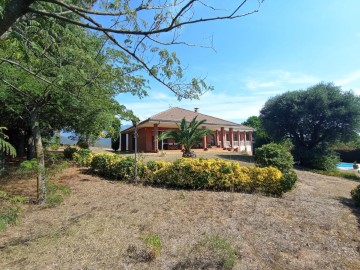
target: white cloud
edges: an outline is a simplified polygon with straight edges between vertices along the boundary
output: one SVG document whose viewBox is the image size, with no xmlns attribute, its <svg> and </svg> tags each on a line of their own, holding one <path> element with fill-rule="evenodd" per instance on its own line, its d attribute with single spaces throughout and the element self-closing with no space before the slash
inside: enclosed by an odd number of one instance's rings
<svg viewBox="0 0 360 270">
<path fill-rule="evenodd" d="M 260 72 L 251 76 L 247 81 L 245 85 L 248 89 L 269 88 L 284 88 L 295 85 L 307 85 L 316 83 L 320 81 L 317 77 L 303 73 L 299 72 L 292 72 L 281 70 L 269 70 L 271 71 Z"/>
<path fill-rule="evenodd" d="M 335 84 L 342 86 L 346 86 L 360 79 L 360 70 L 357 70 L 352 72 L 345 77 L 341 79 L 336 81 Z"/>
</svg>

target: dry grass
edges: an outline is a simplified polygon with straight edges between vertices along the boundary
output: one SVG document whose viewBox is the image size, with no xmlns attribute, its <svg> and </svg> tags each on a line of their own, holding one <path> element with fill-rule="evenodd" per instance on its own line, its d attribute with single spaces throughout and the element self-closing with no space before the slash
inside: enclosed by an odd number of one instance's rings
<svg viewBox="0 0 360 270">
<path fill-rule="evenodd" d="M 0 232 L 0 269 L 220 269 L 205 250 L 203 255 L 205 259 L 191 258 L 191 252 L 202 239 L 216 235 L 227 241 L 236 251 L 237 261 L 234 269 L 359 269 L 360 261 L 360 246 L 359 213 L 351 205 L 349 191 L 359 183 L 343 179 L 316 174 L 309 172 L 297 171 L 300 180 L 296 189 L 288 193 L 282 198 L 273 198 L 248 194 L 217 192 L 170 190 L 139 186 L 119 182 L 105 181 L 98 177 L 85 174 L 79 168 L 68 168 L 58 182 L 70 186 L 73 192 L 59 207 L 52 208 L 30 205 L 26 210 L 21 224 Z M 161 252 L 155 256 L 143 241 L 145 235 L 158 235 L 161 242 Z M 201 265 L 189 265 L 189 259 L 197 262 Z"/>
</svg>

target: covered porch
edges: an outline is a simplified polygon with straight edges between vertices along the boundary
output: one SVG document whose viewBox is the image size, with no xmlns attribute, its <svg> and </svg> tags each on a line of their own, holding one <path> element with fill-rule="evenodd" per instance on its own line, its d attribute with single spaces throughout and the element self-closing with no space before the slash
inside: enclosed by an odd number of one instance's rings
<svg viewBox="0 0 360 270">
<path fill-rule="evenodd" d="M 194 149 L 201 149 L 205 151 L 218 149 L 216 150 L 229 151 L 244 152 L 250 155 L 253 153 L 252 136 L 253 129 L 251 128 L 239 125 L 235 126 L 204 125 L 202 128 L 207 128 L 213 131 L 213 134 L 205 137 L 198 144 L 194 145 Z M 160 150 L 182 150 L 182 146 L 180 145 L 172 139 L 158 140 L 158 136 L 160 136 L 163 131 L 178 129 L 176 123 L 172 122 L 161 122 L 153 123 L 149 122 L 140 123 L 138 127 L 138 152 L 157 152 Z M 135 138 L 134 136 L 135 130 L 134 126 L 122 132 L 121 137 L 121 151 L 135 151 Z"/>
</svg>

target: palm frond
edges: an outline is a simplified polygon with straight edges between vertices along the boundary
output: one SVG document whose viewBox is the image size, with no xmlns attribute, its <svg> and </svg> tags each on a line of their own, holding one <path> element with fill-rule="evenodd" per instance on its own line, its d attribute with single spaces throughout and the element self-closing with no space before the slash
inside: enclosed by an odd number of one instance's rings
<svg viewBox="0 0 360 270">
<path fill-rule="evenodd" d="M 14 157 L 16 156 L 16 152 L 15 148 L 8 142 L 4 140 L 8 138 L 8 136 L 2 132 L 4 131 L 2 130 L 6 130 L 8 129 L 4 127 L 0 127 L 0 151 L 5 152 L 5 154 L 6 154 L 10 155 Z"/>
</svg>

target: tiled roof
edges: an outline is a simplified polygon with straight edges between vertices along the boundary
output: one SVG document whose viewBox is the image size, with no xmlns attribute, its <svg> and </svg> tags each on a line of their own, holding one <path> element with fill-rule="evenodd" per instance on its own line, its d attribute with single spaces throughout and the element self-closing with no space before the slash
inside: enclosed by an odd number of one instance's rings
<svg viewBox="0 0 360 270">
<path fill-rule="evenodd" d="M 235 126 L 241 128 L 248 129 L 252 130 L 252 128 L 218 118 L 200 113 L 198 112 L 188 110 L 176 107 L 173 107 L 169 109 L 159 113 L 152 116 L 148 119 L 145 121 L 160 121 L 175 122 L 179 123 L 185 117 L 186 120 L 190 122 L 194 117 L 197 117 L 197 120 L 206 120 L 206 124 L 211 125 Z"/>
</svg>

